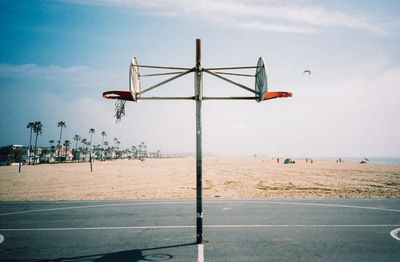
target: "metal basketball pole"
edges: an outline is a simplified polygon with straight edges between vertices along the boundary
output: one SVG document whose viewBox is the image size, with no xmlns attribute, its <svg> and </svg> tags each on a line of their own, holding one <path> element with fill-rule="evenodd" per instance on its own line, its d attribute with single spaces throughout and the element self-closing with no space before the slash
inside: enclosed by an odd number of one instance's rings
<svg viewBox="0 0 400 262">
<path fill-rule="evenodd" d="M 196 225 L 197 233 L 197 243 L 203 243 L 203 222 L 202 199 L 202 135 L 201 116 L 202 94 L 203 96 L 202 83 L 202 79 L 201 56 L 201 40 L 196 38 L 196 60 L 195 75 L 194 79 L 195 84 L 194 89 L 195 89 L 196 111 L 196 196 L 196 209 L 197 221 Z"/>
</svg>

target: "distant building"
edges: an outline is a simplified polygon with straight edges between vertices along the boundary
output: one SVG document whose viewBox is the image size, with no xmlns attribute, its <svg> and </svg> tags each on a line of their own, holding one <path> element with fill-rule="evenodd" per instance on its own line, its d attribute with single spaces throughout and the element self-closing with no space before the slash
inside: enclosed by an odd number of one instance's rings
<svg viewBox="0 0 400 262">
<path fill-rule="evenodd" d="M 15 144 L 3 147 L 0 148 L 0 165 L 10 165 L 11 163 L 15 163 L 21 161 L 26 161 L 27 149 L 27 148 L 22 145 Z"/>
</svg>

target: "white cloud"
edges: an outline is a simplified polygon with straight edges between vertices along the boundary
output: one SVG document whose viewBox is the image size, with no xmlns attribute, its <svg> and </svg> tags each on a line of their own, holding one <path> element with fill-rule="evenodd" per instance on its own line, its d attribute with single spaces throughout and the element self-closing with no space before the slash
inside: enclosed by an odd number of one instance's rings
<svg viewBox="0 0 400 262">
<path fill-rule="evenodd" d="M 393 21 L 390 23 L 385 22 L 383 18 L 376 14 L 366 14 L 357 12 L 353 13 L 347 13 L 333 10 L 333 11 L 317 6 L 312 6 L 303 1 L 261 1 L 239 0 L 224 0 L 220 1 L 208 0 L 201 1 L 193 0 L 156 0 L 152 1 L 134 0 L 130 1 L 110 0 L 99 0 L 95 1 L 81 0 L 67 0 L 67 1 L 81 4 L 102 5 L 144 9 L 144 11 L 148 11 L 148 15 L 159 15 L 181 17 L 193 19 L 200 19 L 206 22 L 219 23 L 224 26 L 228 26 L 265 31 L 294 32 L 301 33 L 317 33 L 333 27 L 341 28 L 365 30 L 377 35 L 390 35 L 392 33 L 388 25 L 399 24 Z"/>
<path fill-rule="evenodd" d="M 0 66 L 1 78 L 26 79 L 51 79 L 63 76 L 71 76 L 79 74 L 89 72 L 90 68 L 86 66 L 63 67 L 56 65 L 44 66 L 40 66 L 35 64 L 31 64 L 17 65 L 1 63 Z"/>
<path fill-rule="evenodd" d="M 80 65 L 68 67 L 64 67 L 57 65 L 42 66 L 35 64 L 26 64 L 20 65 L 0 63 L 0 78 L 2 81 L 2 86 L 9 85 L 13 87 L 20 87 L 39 90 L 42 88 L 48 88 L 58 92 L 60 87 L 67 87 L 72 89 L 81 88 L 93 88 L 109 86 L 113 86 L 122 80 L 126 80 L 126 76 L 123 74 L 106 72 L 92 69 L 89 67 Z M 6 85 L 5 80 L 10 80 Z"/>
</svg>

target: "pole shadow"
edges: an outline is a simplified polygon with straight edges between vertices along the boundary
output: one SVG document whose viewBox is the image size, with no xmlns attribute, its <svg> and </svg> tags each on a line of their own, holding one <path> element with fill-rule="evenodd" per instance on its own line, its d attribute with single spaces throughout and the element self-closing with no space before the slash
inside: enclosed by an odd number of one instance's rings
<svg viewBox="0 0 400 262">
<path fill-rule="evenodd" d="M 174 258 L 174 256 L 170 254 L 161 252 L 159 253 L 144 255 L 143 252 L 147 251 L 167 249 L 172 248 L 176 248 L 195 245 L 198 243 L 194 242 L 193 243 L 189 243 L 173 245 L 141 249 L 135 249 L 115 252 L 109 253 L 104 253 L 81 256 L 56 258 L 50 259 L 0 259 L 0 261 L 11 261 L 9 262 L 24 261 L 47 262 L 54 261 L 61 262 L 65 261 L 72 262 L 82 261 L 105 262 L 112 261 L 121 262 L 130 261 L 128 262 L 149 261 L 166 261 L 170 260 Z"/>
<path fill-rule="evenodd" d="M 143 251 L 159 250 L 164 249 L 182 247 L 196 245 L 194 241 L 193 243 L 180 244 L 176 245 L 165 246 L 138 250 L 139 249 L 118 252 L 112 253 L 107 254 L 97 259 L 93 260 L 93 261 L 97 262 L 116 261 L 120 262 L 125 261 L 166 261 L 171 259 L 174 257 L 170 254 L 161 253 L 145 255 L 144 256 Z"/>
</svg>

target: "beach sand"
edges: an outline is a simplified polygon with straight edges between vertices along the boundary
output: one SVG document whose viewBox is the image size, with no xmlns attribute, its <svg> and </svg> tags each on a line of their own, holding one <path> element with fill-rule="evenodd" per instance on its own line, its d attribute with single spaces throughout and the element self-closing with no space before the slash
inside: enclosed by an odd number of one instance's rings
<svg viewBox="0 0 400 262">
<path fill-rule="evenodd" d="M 73 200 L 150 199 L 195 198 L 196 186 L 195 157 L 184 158 L 148 159 L 143 162 L 135 160 L 97 161 L 93 163 L 93 172 L 90 172 L 90 163 L 43 164 L 32 166 L 22 166 L 22 172 L 18 174 L 18 166 L 12 166 L 0 167 L 0 201 Z M 316 161 L 312 164 L 300 159 L 296 160 L 296 164 L 283 164 L 281 159 L 280 163 L 268 158 L 234 158 L 208 157 L 203 159 L 203 198 L 400 198 L 400 165 L 373 164 L 369 163 L 363 164 L 348 162 L 337 163 L 333 161 Z"/>
</svg>

